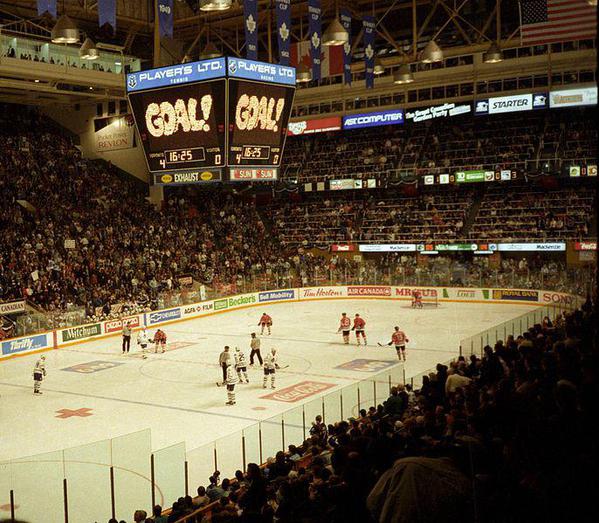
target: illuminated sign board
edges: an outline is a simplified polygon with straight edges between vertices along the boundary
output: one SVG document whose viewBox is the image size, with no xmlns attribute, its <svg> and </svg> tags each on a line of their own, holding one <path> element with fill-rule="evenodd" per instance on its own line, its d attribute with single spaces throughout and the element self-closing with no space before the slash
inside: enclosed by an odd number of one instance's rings
<svg viewBox="0 0 599 523">
<path fill-rule="evenodd" d="M 572 89 L 559 90 L 550 92 L 549 97 L 549 103 L 551 108 L 557 108 L 577 106 L 596 105 L 597 103 L 597 86 L 591 87 Z"/>
<path fill-rule="evenodd" d="M 475 101 L 475 114 L 479 115 L 488 114 L 495 114 L 525 111 L 536 109 L 543 109 L 547 108 L 547 93 L 523 94 L 491 98 Z"/>
<path fill-rule="evenodd" d="M 400 109 L 392 110 L 377 112 L 367 113 L 348 115 L 343 117 L 343 129 L 347 130 L 371 127 L 389 125 L 404 124 L 404 112 Z"/>
<path fill-rule="evenodd" d="M 455 116 L 469 113 L 473 110 L 470 103 L 464 104 L 447 103 L 437 106 L 432 106 L 427 108 L 406 110 L 405 115 L 405 121 L 411 120 L 414 122 L 424 121 L 438 118 Z"/>
</svg>

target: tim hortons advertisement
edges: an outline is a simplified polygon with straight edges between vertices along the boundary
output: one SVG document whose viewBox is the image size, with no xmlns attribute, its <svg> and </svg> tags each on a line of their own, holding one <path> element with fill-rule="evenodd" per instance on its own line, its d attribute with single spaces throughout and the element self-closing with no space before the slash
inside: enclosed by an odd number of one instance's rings
<svg viewBox="0 0 599 523">
<path fill-rule="evenodd" d="M 104 118 L 99 118 L 94 120 L 94 140 L 96 152 L 105 152 L 132 148 L 134 144 L 134 123 L 131 115 L 121 115 Z"/>
<path fill-rule="evenodd" d="M 300 298 L 306 299 L 307 298 L 329 298 L 342 297 L 347 296 L 346 287 L 313 287 L 311 288 L 300 288 L 299 290 Z"/>
<path fill-rule="evenodd" d="M 335 386 L 334 384 L 309 381 L 304 381 L 292 386 L 284 388 L 270 394 L 259 397 L 262 399 L 267 399 L 289 403 L 293 403 L 322 392 Z"/>
<path fill-rule="evenodd" d="M 135 316 L 131 317 L 104 322 L 104 333 L 113 333 L 122 331 L 123 325 L 126 322 L 132 330 L 140 326 L 140 316 Z"/>
<path fill-rule="evenodd" d="M 391 296 L 391 288 L 388 286 L 351 286 L 347 288 L 347 295 L 351 297 L 360 296 Z"/>
</svg>

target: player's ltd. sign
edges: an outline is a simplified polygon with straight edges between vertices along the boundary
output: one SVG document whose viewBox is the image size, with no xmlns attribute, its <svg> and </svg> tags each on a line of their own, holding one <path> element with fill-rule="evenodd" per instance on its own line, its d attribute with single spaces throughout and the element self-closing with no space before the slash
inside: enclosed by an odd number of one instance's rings
<svg viewBox="0 0 599 523">
<path fill-rule="evenodd" d="M 344 287 L 316 287 L 314 288 L 303 288 L 299 289 L 301 299 L 302 298 L 317 298 L 321 297 L 325 298 L 342 297 L 346 295 Z"/>
<path fill-rule="evenodd" d="M 285 388 L 264 396 L 260 396 L 261 399 L 267 399 L 289 403 L 293 403 L 327 390 L 336 386 L 335 384 L 310 381 L 304 381 L 292 386 Z"/>
<path fill-rule="evenodd" d="M 131 317 L 127 317 L 123 319 L 114 320 L 104 323 L 104 333 L 112 333 L 119 332 L 123 329 L 123 324 L 128 324 L 130 328 L 134 329 L 140 326 L 140 320 L 139 316 L 135 316 Z"/>
<path fill-rule="evenodd" d="M 349 286 L 347 289 L 347 296 L 391 296 L 391 287 L 387 286 Z"/>
<path fill-rule="evenodd" d="M 181 317 L 181 311 L 180 307 L 175 309 L 172 309 L 155 312 L 148 314 L 149 324 L 155 324 L 167 321 L 178 319 Z"/>
<path fill-rule="evenodd" d="M 275 301 L 286 300 L 290 300 L 295 298 L 295 290 L 283 290 L 279 291 L 275 291 L 259 292 L 259 301 L 262 302 Z"/>
</svg>

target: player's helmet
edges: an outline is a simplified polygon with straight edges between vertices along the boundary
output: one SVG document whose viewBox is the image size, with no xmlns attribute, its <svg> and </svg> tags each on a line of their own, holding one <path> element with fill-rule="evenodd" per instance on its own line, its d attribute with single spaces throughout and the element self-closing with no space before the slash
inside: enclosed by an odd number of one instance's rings
<svg viewBox="0 0 599 523">
<path fill-rule="evenodd" d="M 271 351 L 271 353 L 274 353 L 272 354 L 276 353 L 277 349 L 276 348 L 272 348 Z"/>
</svg>

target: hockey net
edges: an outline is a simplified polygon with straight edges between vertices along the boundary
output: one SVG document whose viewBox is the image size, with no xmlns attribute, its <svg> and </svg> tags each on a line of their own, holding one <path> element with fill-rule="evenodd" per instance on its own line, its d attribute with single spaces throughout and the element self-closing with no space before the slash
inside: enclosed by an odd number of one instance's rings
<svg viewBox="0 0 599 523">
<path fill-rule="evenodd" d="M 426 308 L 437 307 L 439 306 L 438 297 L 437 295 L 433 296 L 426 296 L 421 298 L 422 308 Z M 419 307 L 415 304 L 415 300 L 412 298 L 409 306 L 413 308 L 417 308 Z"/>
</svg>

